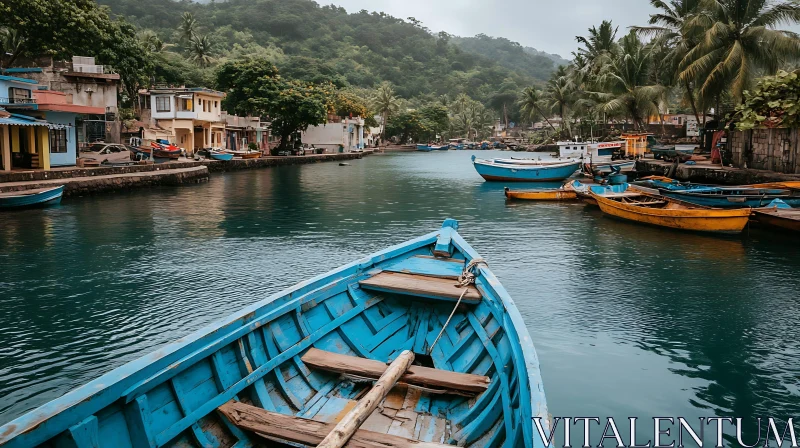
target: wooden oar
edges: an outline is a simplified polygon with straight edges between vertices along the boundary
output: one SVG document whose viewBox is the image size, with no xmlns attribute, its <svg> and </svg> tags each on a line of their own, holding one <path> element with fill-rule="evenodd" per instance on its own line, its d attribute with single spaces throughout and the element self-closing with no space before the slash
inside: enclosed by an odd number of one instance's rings
<svg viewBox="0 0 800 448">
<path fill-rule="evenodd" d="M 414 353 L 406 349 L 395 359 L 381 376 L 370 390 L 355 406 L 351 411 L 347 413 L 328 435 L 322 441 L 316 448 L 342 448 L 387 395 L 401 377 L 411 365 L 414 359 Z"/>
</svg>

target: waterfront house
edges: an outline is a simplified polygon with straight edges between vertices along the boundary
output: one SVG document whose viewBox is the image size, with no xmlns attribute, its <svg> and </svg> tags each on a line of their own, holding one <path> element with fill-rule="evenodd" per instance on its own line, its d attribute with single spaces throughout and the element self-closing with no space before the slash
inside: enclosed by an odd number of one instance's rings
<svg viewBox="0 0 800 448">
<path fill-rule="evenodd" d="M 51 91 L 61 92 L 67 95 L 72 105 L 91 107 L 95 113 L 79 115 L 75 123 L 78 148 L 84 148 L 97 141 L 119 143 L 121 139 L 120 133 L 121 125 L 118 114 L 118 98 L 120 83 L 120 75 L 112 72 L 109 67 L 96 64 L 93 57 L 74 56 L 71 61 L 60 61 L 47 57 L 19 61 L 18 68 L 5 69 L 4 74 L 31 80 Z"/>
<path fill-rule="evenodd" d="M 269 138 L 269 128 L 262 122 L 261 118 L 249 116 L 242 117 L 235 115 L 231 115 L 224 111 L 222 111 L 222 118 L 225 123 L 225 141 L 223 146 L 227 149 L 236 150 L 240 150 L 247 149 L 251 143 L 256 145 L 259 150 L 268 150 Z"/>
<path fill-rule="evenodd" d="M 9 171 L 13 168 L 50 170 L 50 167 L 75 165 L 77 154 L 77 142 L 76 123 L 79 115 L 103 113 L 105 108 L 74 105 L 67 94 L 48 90 L 31 79 L 0 75 L 0 92 L 9 96 L 0 97 L 0 107 L 5 111 L 0 119 L 0 156 L 3 171 Z"/>
<path fill-rule="evenodd" d="M 364 149 L 365 145 L 364 134 L 365 120 L 359 117 L 349 118 L 342 118 L 334 116 L 329 116 L 328 123 L 317 126 L 309 126 L 306 130 L 301 133 L 301 140 L 303 144 L 319 148 L 323 148 L 328 152 L 351 152 L 357 149 Z"/>
<path fill-rule="evenodd" d="M 221 103 L 225 93 L 205 88 L 156 88 L 148 91 L 150 110 L 150 119 L 156 127 L 170 131 L 173 136 L 169 140 L 178 146 L 186 149 L 190 155 L 197 149 L 215 147 L 224 147 L 225 133 L 225 123 L 222 118 Z"/>
</svg>

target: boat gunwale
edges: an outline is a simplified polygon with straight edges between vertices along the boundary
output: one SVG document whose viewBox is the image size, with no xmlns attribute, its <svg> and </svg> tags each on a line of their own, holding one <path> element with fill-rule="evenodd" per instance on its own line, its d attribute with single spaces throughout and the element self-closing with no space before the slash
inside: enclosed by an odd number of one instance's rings
<svg viewBox="0 0 800 448">
<path fill-rule="evenodd" d="M 286 298 L 286 306 L 293 300 L 319 289 L 352 277 L 364 269 L 434 243 L 442 232 L 447 232 L 449 228 L 443 228 L 438 230 L 379 251 L 281 290 L 259 301 L 175 340 L 140 357 L 119 366 L 53 400 L 31 410 L 0 427 L 0 447 L 48 422 L 55 427 L 37 436 L 31 445 L 42 443 L 81 421 L 89 414 L 94 414 L 121 398 L 134 386 L 166 370 L 173 370 L 176 375 L 184 369 L 174 369 L 174 364 L 202 349 L 189 349 L 192 345 L 201 342 L 205 338 L 209 338 L 208 345 L 224 337 L 215 335 L 222 330 L 242 328 L 254 324 L 250 320 L 266 307 Z M 74 416 L 65 416 L 65 411 L 81 405 L 90 406 Z M 101 400 L 96 397 L 105 393 L 111 395 Z M 109 392 L 112 387 L 119 388 L 118 394 Z"/>
<path fill-rule="evenodd" d="M 671 209 L 644 207 L 628 204 L 615 200 L 611 197 L 599 195 L 590 190 L 589 194 L 600 204 L 604 204 L 610 207 L 647 216 L 674 218 L 730 219 L 735 218 L 749 217 L 751 213 L 751 208 L 724 209 L 699 206 L 690 204 L 697 208 L 681 209 Z M 646 213 L 642 211 L 646 211 L 679 212 L 677 213 Z M 669 202 L 680 203 L 683 201 L 677 201 L 670 198 L 662 197 Z M 700 213 L 708 213 L 713 212 L 715 216 L 701 216 Z M 651 197 L 655 197 L 644 193 L 641 196 Z"/>
<path fill-rule="evenodd" d="M 476 159 L 473 160 L 473 164 L 478 164 L 486 166 L 496 167 L 510 170 L 515 169 L 519 170 L 520 169 L 527 171 L 545 171 L 550 169 L 565 168 L 571 165 L 576 165 L 576 171 L 582 163 L 580 160 L 563 162 L 564 163 L 556 163 L 548 165 L 515 164 L 508 164 L 496 163 L 490 160 L 484 159 Z"/>
<path fill-rule="evenodd" d="M 449 233 L 452 244 L 470 259 L 479 258 L 479 254 L 453 229 L 444 227 L 436 231 L 386 248 L 272 294 L 264 299 L 124 364 L 79 387 L 24 414 L 0 427 L 0 445 L 16 442 L 26 446 L 44 443 L 83 420 L 88 415 L 93 415 L 130 394 L 140 395 L 171 378 L 162 375 L 176 375 L 195 364 L 192 359 L 207 350 L 217 350 L 214 345 L 234 333 L 245 329 L 254 330 L 262 325 L 257 321 L 275 318 L 274 313 L 286 313 L 301 306 L 297 301 L 306 296 L 368 273 L 378 264 L 433 244 L 445 233 Z M 542 424 L 548 431 L 550 425 L 538 358 L 530 335 L 519 311 L 507 291 L 488 268 L 480 266 L 476 285 L 486 297 L 488 288 L 503 306 L 503 323 L 510 338 L 516 332 L 517 343 L 512 343 L 516 374 L 526 373 L 528 381 L 518 381 L 521 397 L 526 391 L 530 399 L 530 406 L 520 406 L 523 438 L 538 448 L 545 446 L 533 436 L 531 417 L 540 417 L 546 421 Z M 145 386 L 152 377 L 160 379 L 149 389 Z M 38 428 L 39 432 L 27 438 L 26 434 Z M 270 310 L 263 309 L 276 303 L 278 308 Z"/>
</svg>

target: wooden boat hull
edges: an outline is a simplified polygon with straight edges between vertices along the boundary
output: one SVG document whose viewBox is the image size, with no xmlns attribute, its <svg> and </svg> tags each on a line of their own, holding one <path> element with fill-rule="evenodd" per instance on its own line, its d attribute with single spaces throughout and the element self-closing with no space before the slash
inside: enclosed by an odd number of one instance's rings
<svg viewBox="0 0 800 448">
<path fill-rule="evenodd" d="M 229 161 L 233 159 L 233 154 L 227 153 L 209 153 L 209 157 L 215 160 L 222 161 Z"/>
<path fill-rule="evenodd" d="M 714 209 L 658 209 L 643 207 L 622 203 L 594 193 L 591 195 L 597 202 L 602 211 L 608 215 L 627 220 L 651 225 L 676 229 L 703 232 L 730 233 L 741 233 L 747 224 L 750 216 L 750 209 L 736 209 L 732 210 Z"/>
<path fill-rule="evenodd" d="M 514 191 L 506 187 L 504 192 L 507 199 L 527 200 L 550 201 L 572 200 L 577 199 L 577 195 L 575 191 L 559 189 L 525 190 L 527 191 Z"/>
<path fill-rule="evenodd" d="M 757 209 L 753 210 L 755 217 L 759 224 L 770 227 L 789 231 L 793 232 L 800 233 L 800 209 L 790 209 L 768 208 L 766 209 Z"/>
<path fill-rule="evenodd" d="M 561 181 L 573 175 L 579 169 L 581 161 L 570 162 L 556 165 L 530 166 L 532 165 L 510 165 L 496 164 L 488 161 L 478 160 L 473 156 L 473 165 L 477 172 L 487 181 L 535 182 L 540 182 Z"/>
<path fill-rule="evenodd" d="M 590 206 L 598 206 L 597 201 L 592 197 L 591 192 L 595 192 L 597 194 L 620 194 L 626 192 L 629 188 L 629 184 L 611 185 L 598 185 L 584 184 L 577 180 L 574 180 L 567 183 L 564 188 L 575 192 L 578 199 Z"/>
<path fill-rule="evenodd" d="M 764 194 L 760 195 L 738 194 L 735 190 L 727 189 L 720 187 L 713 187 L 699 188 L 688 190 L 675 190 L 659 189 L 661 195 L 690 203 L 708 207 L 733 209 L 738 208 L 754 208 L 765 207 L 771 203 L 774 199 L 780 199 L 792 206 L 800 206 L 800 197 L 789 197 L 784 194 Z M 718 192 L 718 194 L 708 194 L 711 192 Z"/>
<path fill-rule="evenodd" d="M 262 157 L 260 152 L 250 152 L 252 153 L 247 153 L 240 156 L 244 159 L 254 159 Z"/>
<path fill-rule="evenodd" d="M 0 444 L 6 448 L 55 446 L 66 440 L 70 446 L 156 447 L 189 446 L 247 447 L 266 442 L 228 417 L 236 404 L 289 419 L 327 425 L 339 419 L 372 384 L 363 378 L 375 376 L 323 370 L 309 360 L 313 348 L 383 364 L 408 349 L 429 360 L 439 379 L 448 379 L 450 386 L 430 380 L 423 387 L 397 385 L 361 428 L 382 434 L 387 440 L 398 437 L 412 440 L 406 445 L 433 448 L 449 442 L 468 447 L 544 447 L 532 422 L 539 417 L 550 425 L 537 356 L 522 317 L 506 291 L 485 264 L 475 266 L 476 284 L 464 290 L 453 286 L 469 260 L 478 261 L 480 256 L 458 235 L 456 222 L 448 219 L 440 230 L 371 255 L 266 298 L 225 319 L 117 369 L 1 427 Z M 453 390 L 469 391 L 451 378 L 488 376 L 471 398 L 453 394 Z M 414 277 L 411 289 L 386 280 L 406 276 Z M 295 435 L 299 429 L 285 423 L 278 430 Z M 444 327 L 460 294 L 466 295 Z"/>
<path fill-rule="evenodd" d="M 60 203 L 63 195 L 64 185 L 58 187 L 8 193 L 4 193 L 0 194 L 0 209 L 13 209 L 55 205 Z"/>
<path fill-rule="evenodd" d="M 612 167 L 619 168 L 620 173 L 628 173 L 634 171 L 636 162 L 634 161 L 621 161 L 617 162 L 611 162 L 595 163 L 591 164 L 591 168 L 593 173 L 598 174 L 612 173 Z"/>
</svg>

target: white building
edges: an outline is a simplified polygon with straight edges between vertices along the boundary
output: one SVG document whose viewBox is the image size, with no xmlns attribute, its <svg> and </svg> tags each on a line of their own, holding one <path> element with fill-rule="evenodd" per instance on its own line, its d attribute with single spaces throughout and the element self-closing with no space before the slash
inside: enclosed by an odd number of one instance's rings
<svg viewBox="0 0 800 448">
<path fill-rule="evenodd" d="M 365 129 L 365 120 L 359 117 L 342 119 L 337 117 L 330 117 L 327 124 L 316 126 L 311 126 L 301 133 L 302 144 L 319 148 L 323 148 L 328 152 L 339 152 L 340 148 L 345 152 L 351 152 L 357 149 L 365 149 L 365 143 L 364 133 Z"/>
<path fill-rule="evenodd" d="M 170 131 L 174 137 L 173 143 L 191 153 L 195 150 L 212 147 L 225 147 L 225 123 L 222 117 L 221 102 L 225 95 L 224 93 L 204 88 L 167 88 L 149 90 L 150 100 L 151 118 L 158 127 Z"/>
</svg>

